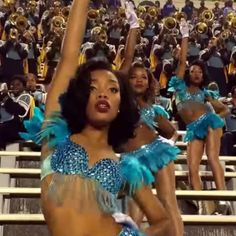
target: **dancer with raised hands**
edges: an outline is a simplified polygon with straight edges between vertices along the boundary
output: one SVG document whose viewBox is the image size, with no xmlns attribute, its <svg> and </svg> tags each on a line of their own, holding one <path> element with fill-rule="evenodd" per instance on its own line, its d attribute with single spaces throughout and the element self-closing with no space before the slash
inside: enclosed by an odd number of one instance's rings
<svg viewBox="0 0 236 236">
<path fill-rule="evenodd" d="M 128 158 L 119 159 L 112 150 L 134 136 L 134 130 L 139 118 L 137 107 L 120 72 L 113 71 L 110 64 L 106 60 L 98 58 L 89 61 L 77 68 L 78 55 L 85 29 L 89 0 L 73 0 L 62 48 L 61 58 L 58 64 L 47 98 L 44 124 L 41 132 L 35 135 L 35 142 L 43 141 L 42 152 L 42 183 L 41 188 L 43 213 L 52 236 L 81 236 L 85 235 L 92 236 L 134 236 L 171 235 L 172 229 L 166 212 L 159 200 L 153 195 L 150 187 L 144 185 L 144 183 L 150 184 L 152 178 L 149 170 L 139 162 L 133 162 Z M 146 215 L 150 226 L 142 232 L 138 230 L 134 222 L 128 217 L 119 212 L 117 200 L 119 192 L 127 188 L 127 194 L 131 195 Z M 119 127 L 123 127 L 122 132 Z"/>
<path fill-rule="evenodd" d="M 224 172 L 219 160 L 220 143 L 224 121 L 222 118 L 228 113 L 228 108 L 215 98 L 214 93 L 203 88 L 206 81 L 206 72 L 204 63 L 201 61 L 195 61 L 190 65 L 189 70 L 186 71 L 186 62 L 188 47 L 188 37 L 186 37 L 182 40 L 181 51 L 176 76 L 172 77 L 169 83 L 169 91 L 175 92 L 175 99 L 178 112 L 182 119 L 187 124 L 187 133 L 184 140 L 188 142 L 187 154 L 188 158 L 189 176 L 190 184 L 194 190 L 201 190 L 202 188 L 201 180 L 199 174 L 199 167 L 205 149 L 209 164 L 212 170 L 217 190 L 224 190 L 225 188 Z M 213 107 L 217 114 L 208 111 L 206 102 L 209 102 Z M 200 205 L 200 215 L 203 209 Z"/>
<path fill-rule="evenodd" d="M 139 107 L 140 120 L 135 131 L 136 136 L 132 138 L 120 149 L 123 151 L 122 156 L 124 158 L 137 159 L 153 173 L 153 180 L 157 193 L 158 198 L 162 203 L 171 219 L 171 222 L 173 230 L 172 235 L 178 236 L 183 235 L 183 224 L 178 207 L 175 191 L 175 186 L 174 161 L 179 152 L 178 148 L 174 146 L 172 141 L 168 140 L 175 134 L 175 129 L 169 121 L 167 112 L 160 106 L 154 104 L 155 98 L 155 82 L 150 71 L 146 69 L 142 63 L 138 62 L 134 62 L 129 72 L 129 83 L 136 97 L 136 101 Z M 132 200 L 130 200 L 128 205 L 129 213 L 139 226 L 140 226 L 144 216 L 142 212 Z M 183 20 L 179 27 L 184 41 L 187 36 L 188 38 L 188 24 Z M 159 136 L 160 133 L 163 137 Z"/>
</svg>

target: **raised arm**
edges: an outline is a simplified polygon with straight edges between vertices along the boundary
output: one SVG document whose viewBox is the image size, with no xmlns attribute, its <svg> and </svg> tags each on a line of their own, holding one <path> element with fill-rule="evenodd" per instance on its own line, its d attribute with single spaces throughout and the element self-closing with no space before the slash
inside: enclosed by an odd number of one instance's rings
<svg viewBox="0 0 236 236">
<path fill-rule="evenodd" d="M 89 4 L 89 0 L 74 0 L 71 8 L 64 37 L 62 44 L 61 52 L 61 56 L 55 72 L 53 78 L 51 86 L 47 97 L 45 113 L 45 117 L 49 115 L 52 111 L 60 111 L 60 106 L 58 102 L 59 96 L 66 91 L 70 80 L 74 75 L 76 71 L 78 64 L 78 58 L 80 49 L 83 39 L 86 26 L 88 6 Z"/>
<path fill-rule="evenodd" d="M 135 12 L 134 7 L 132 2 L 127 2 L 124 4 L 123 2 L 122 5 L 125 5 L 126 16 L 129 24 L 130 26 L 130 28 L 126 41 L 125 49 L 124 58 L 121 64 L 120 70 L 125 73 L 128 73 L 129 70 L 133 61 L 133 57 L 134 57 L 136 43 L 137 39 L 137 35 L 139 30 L 139 25 L 137 16 Z"/>
<path fill-rule="evenodd" d="M 180 31 L 182 35 L 181 48 L 181 49 L 179 57 L 179 62 L 176 75 L 178 78 L 183 79 L 184 77 L 185 72 L 186 68 L 186 64 L 188 48 L 188 42 L 189 32 L 189 28 L 187 23 L 186 20 L 182 19 L 180 25 Z"/>
</svg>

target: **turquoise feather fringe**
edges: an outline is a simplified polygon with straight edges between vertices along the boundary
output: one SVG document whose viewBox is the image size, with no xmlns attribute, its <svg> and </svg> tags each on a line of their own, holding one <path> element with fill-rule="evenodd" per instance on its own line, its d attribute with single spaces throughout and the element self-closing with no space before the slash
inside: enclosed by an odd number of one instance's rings
<svg viewBox="0 0 236 236">
<path fill-rule="evenodd" d="M 207 136 L 209 127 L 213 129 L 220 128 L 224 127 L 225 123 L 223 119 L 221 117 L 214 113 L 206 113 L 200 117 L 195 121 L 187 125 L 187 132 L 184 138 L 184 141 L 187 142 L 197 139 L 204 140 L 206 137 Z"/>
<path fill-rule="evenodd" d="M 210 97 L 214 99 L 218 99 L 220 96 L 219 91 L 216 90 L 216 91 L 205 89 L 204 88 L 204 92 L 206 97 Z"/>
<path fill-rule="evenodd" d="M 162 106 L 158 105 L 153 105 L 153 109 L 154 109 L 156 115 L 159 115 L 167 119 L 169 119 L 169 114 L 167 112 Z"/>
<path fill-rule="evenodd" d="M 47 141 L 50 148 L 52 148 L 56 146 L 60 143 L 65 140 L 66 136 L 67 138 L 70 134 L 67 123 L 66 122 L 61 116 L 60 112 L 55 112 L 50 115 L 49 118 L 44 121 L 44 112 L 40 109 L 37 107 L 35 107 L 33 117 L 29 120 L 24 121 L 24 125 L 27 132 L 23 132 L 19 133 L 20 137 L 21 137 L 26 140 L 31 140 L 36 143 L 36 144 L 41 145 L 43 141 Z M 44 123 L 44 127 L 42 129 L 42 127 L 43 122 Z"/>
<path fill-rule="evenodd" d="M 122 158 L 129 160 L 130 158 L 130 162 L 138 163 L 135 165 L 139 165 L 146 171 L 141 172 L 139 176 L 135 176 L 135 171 L 133 172 L 128 166 L 126 171 L 129 178 L 128 182 L 132 184 L 133 182 L 135 183 L 131 186 L 135 189 L 137 185 L 136 181 L 140 182 L 141 176 L 146 176 L 142 178 L 143 183 L 147 185 L 154 182 L 155 178 L 153 177 L 153 173 L 157 173 L 161 169 L 166 166 L 172 161 L 176 160 L 176 158 L 180 151 L 176 146 L 171 145 L 169 141 L 161 137 L 159 137 L 152 142 L 152 143 L 145 145 L 138 149 L 134 151 L 127 153 L 122 153 Z M 152 176 L 151 178 L 150 173 Z"/>
<path fill-rule="evenodd" d="M 120 165 L 121 165 L 122 175 L 124 176 L 125 180 L 129 187 L 129 195 L 133 195 L 137 189 L 141 187 L 144 184 L 148 185 L 152 183 L 154 180 L 154 178 L 152 174 L 148 168 L 140 163 L 138 159 L 134 156 L 124 155 L 122 155 Z"/>
</svg>

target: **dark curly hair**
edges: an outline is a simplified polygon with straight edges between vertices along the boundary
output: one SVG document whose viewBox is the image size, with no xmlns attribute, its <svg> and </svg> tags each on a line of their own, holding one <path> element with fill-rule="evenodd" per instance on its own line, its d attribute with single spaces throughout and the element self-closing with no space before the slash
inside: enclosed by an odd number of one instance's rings
<svg viewBox="0 0 236 236">
<path fill-rule="evenodd" d="M 185 77 L 184 78 L 187 85 L 188 87 L 191 83 L 190 78 L 190 68 L 195 65 L 196 66 L 200 67 L 202 71 L 203 75 L 203 80 L 199 87 L 202 89 L 204 86 L 205 88 L 208 82 L 208 77 L 207 73 L 206 66 L 202 60 L 195 60 L 195 62 L 194 60 L 186 71 L 185 73 Z"/>
<path fill-rule="evenodd" d="M 133 137 L 137 122 L 139 121 L 139 115 L 138 110 L 127 81 L 124 74 L 118 71 L 113 71 L 109 62 L 104 58 L 94 58 L 89 60 L 78 68 L 74 78 L 70 82 L 67 92 L 60 96 L 60 101 L 62 113 L 63 118 L 67 121 L 69 128 L 72 134 L 81 132 L 84 128 L 87 123 L 86 108 L 88 101 L 90 93 L 91 72 L 97 70 L 107 70 L 112 72 L 117 77 L 120 88 L 121 98 L 120 107 L 120 111 L 115 119 L 111 123 L 109 130 L 108 139 L 108 143 L 114 147 L 112 148 L 116 148 L 126 142 L 128 139 Z"/>
<path fill-rule="evenodd" d="M 153 103 L 155 100 L 155 94 L 157 83 L 151 71 L 147 68 L 145 66 L 142 62 L 138 61 L 137 61 L 132 64 L 132 65 L 129 72 L 129 78 L 131 78 L 131 75 L 133 71 L 135 68 L 139 68 L 143 69 L 147 72 L 148 80 L 149 87 L 144 95 L 144 100 L 149 103 Z"/>
</svg>

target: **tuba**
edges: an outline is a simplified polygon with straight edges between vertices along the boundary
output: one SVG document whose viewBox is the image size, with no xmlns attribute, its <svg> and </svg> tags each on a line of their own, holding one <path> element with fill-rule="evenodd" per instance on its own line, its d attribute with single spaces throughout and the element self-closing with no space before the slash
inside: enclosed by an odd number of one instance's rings
<svg viewBox="0 0 236 236">
<path fill-rule="evenodd" d="M 147 13 L 152 17 L 156 17 L 158 14 L 158 8 L 154 6 L 150 6 L 152 7 L 149 7 Z"/>
<path fill-rule="evenodd" d="M 226 29 L 222 32 L 221 33 L 219 36 L 219 39 L 226 40 L 230 37 L 231 33 L 232 32 L 228 29 Z"/>
<path fill-rule="evenodd" d="M 195 27 L 195 31 L 200 34 L 203 34 L 207 32 L 208 28 L 207 24 L 204 22 L 198 22 Z"/>
<path fill-rule="evenodd" d="M 138 16 L 139 16 L 147 12 L 147 10 L 145 6 L 138 6 L 137 10 Z"/>
<path fill-rule="evenodd" d="M 225 18 L 226 23 L 227 22 L 231 22 L 232 19 L 236 16 L 234 12 L 231 12 L 227 14 Z"/>
<path fill-rule="evenodd" d="M 4 6 L 8 7 L 14 5 L 15 5 L 16 1 L 17 0 L 4 0 L 2 1 L 4 5 Z"/>
<path fill-rule="evenodd" d="M 27 28 L 28 26 L 28 22 L 27 18 L 21 15 L 17 17 L 16 20 L 16 24 L 15 24 L 17 28 L 20 32 L 24 32 Z"/>
<path fill-rule="evenodd" d="M 27 8 L 30 12 L 34 12 L 35 11 L 37 6 L 37 2 L 34 0 L 30 0 L 27 4 Z"/>
<path fill-rule="evenodd" d="M 200 17 L 203 22 L 208 23 L 213 22 L 214 18 L 214 13 L 210 10 L 204 10 L 201 14 L 201 16 Z"/>
<path fill-rule="evenodd" d="M 175 29 L 176 29 L 177 25 L 177 22 L 175 18 L 170 16 L 168 17 L 167 17 L 163 19 L 163 25 L 167 30 L 172 31 Z"/>
<path fill-rule="evenodd" d="M 94 9 L 90 9 L 88 12 L 88 17 L 90 20 L 94 20 L 98 18 L 99 14 L 99 11 Z"/>
</svg>

